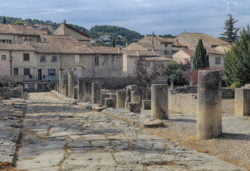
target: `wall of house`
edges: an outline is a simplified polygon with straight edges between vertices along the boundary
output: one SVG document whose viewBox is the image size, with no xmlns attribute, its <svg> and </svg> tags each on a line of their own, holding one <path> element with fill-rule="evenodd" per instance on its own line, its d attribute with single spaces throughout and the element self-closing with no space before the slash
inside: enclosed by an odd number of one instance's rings
<svg viewBox="0 0 250 171">
<path fill-rule="evenodd" d="M 31 51 L 13 51 L 12 54 L 13 59 L 12 64 L 12 72 L 14 75 L 14 68 L 18 68 L 18 75 L 24 75 L 24 68 L 30 68 L 30 71 L 31 77 L 26 76 L 24 77 L 25 81 L 36 80 L 37 80 L 37 71 L 38 59 L 37 54 Z M 29 53 L 30 55 L 30 60 L 28 61 L 24 61 L 23 58 L 23 54 L 25 53 Z"/>
<path fill-rule="evenodd" d="M 124 53 L 123 56 L 123 69 L 124 75 L 129 76 L 133 75 L 135 73 L 136 69 L 136 63 L 139 59 L 139 57 L 137 56 L 128 56 L 128 55 Z"/>
<path fill-rule="evenodd" d="M 88 37 L 81 34 L 69 28 L 63 24 L 61 24 L 56 30 L 54 33 L 56 35 L 67 35 L 72 36 L 72 37 L 86 45 L 90 45 L 90 38 L 88 38 Z"/>
<path fill-rule="evenodd" d="M 176 53 L 173 55 L 173 60 L 180 64 L 182 63 L 183 64 L 187 64 L 191 60 L 189 55 L 183 51 L 180 51 Z"/>
<path fill-rule="evenodd" d="M 10 75 L 10 52 L 8 51 L 0 51 L 0 75 Z M 4 60 L 2 59 L 2 55 L 5 55 L 6 57 L 6 59 Z"/>
<path fill-rule="evenodd" d="M 224 60 L 223 55 L 211 54 L 209 54 L 209 64 L 210 68 L 215 69 L 224 69 Z M 216 57 L 220 57 L 221 59 L 221 64 L 216 64 Z"/>
</svg>

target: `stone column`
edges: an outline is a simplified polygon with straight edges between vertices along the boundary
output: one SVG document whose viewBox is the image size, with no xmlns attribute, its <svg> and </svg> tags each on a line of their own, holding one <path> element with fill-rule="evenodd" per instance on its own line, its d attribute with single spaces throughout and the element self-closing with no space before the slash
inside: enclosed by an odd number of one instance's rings
<svg viewBox="0 0 250 171">
<path fill-rule="evenodd" d="M 239 88 L 235 89 L 235 116 L 241 117 L 245 116 L 250 115 L 250 89 L 248 88 Z"/>
<path fill-rule="evenodd" d="M 63 73 L 63 69 L 59 69 L 59 92 L 62 93 L 63 93 L 64 79 Z"/>
<path fill-rule="evenodd" d="M 201 140 L 204 139 L 208 139 L 218 137 L 221 135 L 222 131 L 222 126 L 221 105 L 221 100 L 222 96 L 221 91 L 221 72 L 219 71 L 215 71 L 203 70 L 198 72 L 198 103 L 197 124 L 197 138 Z"/>
<path fill-rule="evenodd" d="M 116 98 L 117 96 L 116 101 L 116 108 L 124 108 L 125 107 L 126 95 L 126 90 L 118 90 L 116 93 Z"/>
<path fill-rule="evenodd" d="M 74 84 L 73 75 L 73 71 L 68 71 L 68 97 L 73 98 L 73 90 Z"/>
<path fill-rule="evenodd" d="M 84 87 L 84 81 L 79 78 L 78 81 L 78 100 L 83 101 L 83 100 L 84 92 L 83 94 L 84 90 L 83 91 Z"/>
<path fill-rule="evenodd" d="M 92 85 L 92 104 L 101 104 L 101 93 L 102 83 L 98 82 L 93 82 Z"/>
<path fill-rule="evenodd" d="M 166 84 L 152 84 L 151 89 L 151 115 L 153 119 L 168 119 L 168 85 Z"/>
</svg>

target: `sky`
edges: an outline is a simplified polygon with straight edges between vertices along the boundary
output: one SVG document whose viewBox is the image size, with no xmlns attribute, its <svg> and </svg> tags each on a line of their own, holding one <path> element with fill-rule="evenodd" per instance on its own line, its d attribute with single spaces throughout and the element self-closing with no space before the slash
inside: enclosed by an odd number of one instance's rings
<svg viewBox="0 0 250 171">
<path fill-rule="evenodd" d="M 228 17 L 229 12 L 233 17 L 239 20 L 236 26 L 239 27 L 246 27 L 250 22 L 250 0 L 0 0 L 0 16 L 7 16 L 38 19 L 45 20 L 50 20 L 56 22 L 61 22 L 66 18 L 67 23 L 76 24 L 84 27 L 88 29 L 96 25 L 112 25 L 124 27 L 138 32 L 142 34 L 152 34 L 153 31 L 157 35 L 162 34 L 170 34 L 177 35 L 183 32 L 195 32 L 206 33 L 218 37 L 223 32 L 224 22 Z"/>
</svg>

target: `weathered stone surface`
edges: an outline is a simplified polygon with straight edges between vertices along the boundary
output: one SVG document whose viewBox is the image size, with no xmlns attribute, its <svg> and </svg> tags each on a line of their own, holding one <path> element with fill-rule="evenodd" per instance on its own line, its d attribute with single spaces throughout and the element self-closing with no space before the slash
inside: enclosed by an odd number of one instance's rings
<svg viewBox="0 0 250 171">
<path fill-rule="evenodd" d="M 168 119 L 168 85 L 166 84 L 152 84 L 151 89 L 151 114 L 153 119 Z"/>
<path fill-rule="evenodd" d="M 17 170 L 92 170 L 127 170 L 162 170 L 166 169 L 179 170 L 245 170 L 243 169 L 205 154 L 199 153 L 184 147 L 178 146 L 160 137 L 146 134 L 141 127 L 133 127 L 125 120 L 134 121 L 139 121 L 142 114 L 131 113 L 124 109 L 114 109 L 110 108 L 106 109 L 104 113 L 87 110 L 79 106 L 73 105 L 62 100 L 49 93 L 31 93 L 29 96 L 24 123 L 22 142 L 18 153 Z"/>
<path fill-rule="evenodd" d="M 204 71 L 199 71 L 198 76 L 198 104 L 197 125 L 197 138 L 200 139 L 205 139 L 214 138 L 220 136 L 222 132 L 222 125 L 221 104 L 221 75 L 220 71 L 214 71 L 202 70 Z"/>
<path fill-rule="evenodd" d="M 128 103 L 128 108 L 130 112 L 139 113 L 140 113 L 140 103 L 138 102 L 132 102 Z"/>
<path fill-rule="evenodd" d="M 118 90 L 116 93 L 116 98 L 117 96 L 116 103 L 116 107 L 119 108 L 124 108 L 125 107 L 126 95 L 126 90 Z"/>
<path fill-rule="evenodd" d="M 74 91 L 73 93 L 74 84 L 73 71 L 68 71 L 68 97 L 73 98 L 74 98 L 74 93 L 73 95 Z"/>
<path fill-rule="evenodd" d="M 114 108 L 116 107 L 116 102 L 115 98 L 105 98 L 105 107 L 109 107 Z"/>
<path fill-rule="evenodd" d="M 101 106 L 101 93 L 102 83 L 98 82 L 93 82 L 92 85 L 92 103 L 95 104 L 100 104 Z"/>
<path fill-rule="evenodd" d="M 151 110 L 151 100 L 142 100 L 142 110 Z"/>
<path fill-rule="evenodd" d="M 245 116 L 250 115 L 250 88 L 236 88 L 235 91 L 235 116 L 241 117 Z"/>
</svg>

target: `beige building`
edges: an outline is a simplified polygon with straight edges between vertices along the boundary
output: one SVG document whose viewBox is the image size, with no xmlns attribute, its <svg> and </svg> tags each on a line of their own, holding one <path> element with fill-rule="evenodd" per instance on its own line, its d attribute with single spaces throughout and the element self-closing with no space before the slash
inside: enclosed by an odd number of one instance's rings
<svg viewBox="0 0 250 171">
<path fill-rule="evenodd" d="M 90 36 L 86 34 L 81 31 L 79 31 L 74 28 L 68 24 L 67 25 L 65 20 L 63 23 L 59 25 L 57 29 L 55 30 L 53 34 L 56 35 L 61 35 L 70 36 L 74 38 L 80 42 L 81 42 L 85 45 L 90 45 L 91 40 Z"/>
<path fill-rule="evenodd" d="M 221 51 L 219 51 L 213 48 L 207 48 L 207 52 L 209 57 L 209 68 L 213 69 L 217 69 L 222 70 L 224 69 L 224 55 L 225 53 Z M 173 55 L 173 60 L 180 64 L 190 64 L 191 62 L 191 58 L 195 55 L 195 51 L 191 49 L 183 49 L 185 50 L 180 50 Z"/>
<path fill-rule="evenodd" d="M 70 70 L 74 70 L 76 76 L 81 77 L 112 77 L 116 76 L 119 77 L 123 76 L 122 65 L 122 54 L 120 48 L 98 47 L 94 47 L 87 45 L 90 40 L 90 38 L 83 39 L 83 36 L 77 36 L 78 40 L 74 36 L 80 34 L 74 30 L 69 31 L 70 27 L 62 23 L 60 27 L 64 26 L 66 31 L 64 35 L 59 33 L 59 29 L 57 29 L 57 33 L 52 35 L 45 34 L 45 32 L 37 30 L 37 29 L 30 26 L 26 26 L 8 25 L 1 28 L 0 36 L 0 40 L 5 40 L 0 43 L 0 75 L 16 75 L 23 76 L 25 81 L 54 81 L 58 80 L 59 69 L 63 69 L 66 73 Z M 26 38 L 22 38 L 25 32 Z M 20 33 L 20 27 L 23 34 Z M 4 30 L 4 28 L 8 28 L 8 30 Z M 72 35 L 65 35 L 69 33 Z M 19 29 L 19 32 L 15 31 Z"/>
</svg>

